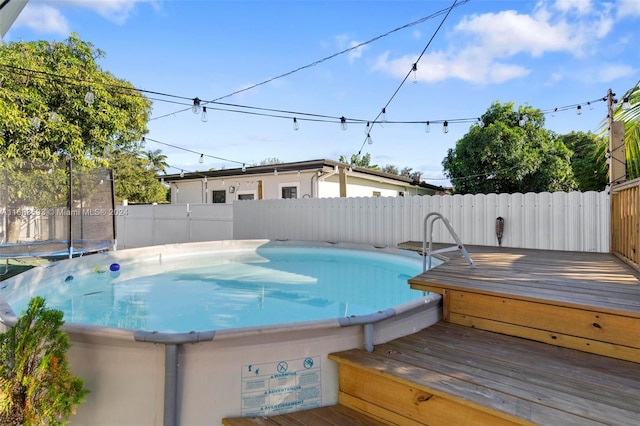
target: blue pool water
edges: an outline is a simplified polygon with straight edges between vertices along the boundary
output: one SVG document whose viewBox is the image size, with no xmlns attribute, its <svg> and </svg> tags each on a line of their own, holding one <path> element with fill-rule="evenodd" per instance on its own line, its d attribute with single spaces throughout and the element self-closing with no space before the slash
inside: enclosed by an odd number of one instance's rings
<svg viewBox="0 0 640 426">
<path fill-rule="evenodd" d="M 237 250 L 209 256 L 186 256 L 127 262 L 122 260 L 118 271 L 109 271 L 109 265 L 86 270 L 76 269 L 46 285 L 39 285 L 35 291 L 9 302 L 17 314 L 26 307 L 29 298 L 38 295 L 46 298 L 48 307 L 62 310 L 66 322 L 165 332 L 183 332 L 233 328 L 325 319 L 373 313 L 423 296 L 422 292 L 410 290 L 407 280 L 423 271 L 421 258 L 391 255 L 383 253 L 335 248 L 299 247 L 268 247 L 249 251 Z"/>
</svg>

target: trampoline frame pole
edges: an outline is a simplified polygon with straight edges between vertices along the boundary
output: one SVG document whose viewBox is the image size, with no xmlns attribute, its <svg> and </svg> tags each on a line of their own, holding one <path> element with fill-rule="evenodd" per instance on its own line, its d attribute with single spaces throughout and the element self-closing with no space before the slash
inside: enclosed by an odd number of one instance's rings
<svg viewBox="0 0 640 426">
<path fill-rule="evenodd" d="M 73 244 L 72 219 L 73 195 L 72 181 L 73 183 L 73 167 L 72 160 L 73 159 L 69 158 L 69 204 L 68 206 L 69 210 L 68 214 L 69 220 L 69 235 L 68 233 L 69 239 L 68 245 L 69 255 L 70 260 L 73 256 Z"/>
</svg>

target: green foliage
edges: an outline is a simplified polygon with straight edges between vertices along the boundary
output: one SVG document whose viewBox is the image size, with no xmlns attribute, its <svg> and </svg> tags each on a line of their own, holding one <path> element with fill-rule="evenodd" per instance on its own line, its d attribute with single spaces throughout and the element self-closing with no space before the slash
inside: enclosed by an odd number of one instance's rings
<svg viewBox="0 0 640 426">
<path fill-rule="evenodd" d="M 153 164 L 143 155 L 139 155 L 138 153 L 125 150 L 118 150 L 109 154 L 107 158 L 108 162 L 112 165 L 114 172 L 116 202 L 120 203 L 126 199 L 130 203 L 134 204 L 139 203 L 162 203 L 167 201 L 167 190 L 157 179 L 158 166 Z"/>
<path fill-rule="evenodd" d="M 635 86 L 627 91 L 614 106 L 613 116 L 615 121 L 623 121 L 625 125 L 626 170 L 627 179 L 630 180 L 640 177 L 640 80 Z M 601 145 L 600 153 L 602 157 L 607 156 L 609 148 L 609 142 L 606 138 Z M 605 137 L 608 133 L 608 121 L 605 121 L 601 124 L 599 136 Z M 624 109 L 622 100 L 628 98 L 631 108 L 629 109 Z"/>
<path fill-rule="evenodd" d="M 515 104 L 494 102 L 481 118 L 485 126 L 473 125 L 467 134 L 458 141 L 454 149 L 449 149 L 446 157 L 442 163 L 447 177 L 451 179 L 457 193 L 499 193 L 559 191 L 573 190 L 576 186 L 570 163 L 571 151 L 551 132 L 544 128 L 544 114 L 539 110 L 526 105 L 514 110 Z"/>
<path fill-rule="evenodd" d="M 359 155 L 355 154 L 352 155 L 349 162 L 344 155 L 340 156 L 338 162 L 345 164 L 349 164 L 353 166 L 371 169 L 380 171 L 381 170 L 379 166 L 375 164 L 370 164 L 371 160 L 371 156 L 368 152 L 361 157 Z"/>
<path fill-rule="evenodd" d="M 105 54 L 90 43 L 80 40 L 77 34 L 72 34 L 65 42 L 13 42 L 0 47 L 0 154 L 6 159 L 39 159 L 48 160 L 62 155 L 69 156 L 79 165 L 90 164 L 101 159 L 106 148 L 120 148 L 137 149 L 142 135 L 147 131 L 146 126 L 151 105 L 129 82 L 118 79 L 101 69 L 97 62 Z M 85 104 L 85 94 L 90 88 L 95 94 L 95 102 L 91 105 Z M 36 118 L 40 121 L 38 126 L 33 125 Z"/>
<path fill-rule="evenodd" d="M 46 308 L 44 299 L 35 296 L 30 302 L 27 310 L 10 330 L 0 335 L 0 424 L 10 426 L 27 425 L 62 425 L 68 423 L 67 418 L 75 412 L 76 406 L 83 402 L 88 392 L 83 386 L 83 380 L 73 376 L 69 369 L 66 354 L 70 346 L 67 335 L 59 329 L 63 323 L 61 311 Z"/>
<path fill-rule="evenodd" d="M 577 132 L 572 132 L 568 134 L 559 136 L 559 138 L 573 153 L 571 157 L 571 164 L 573 172 L 577 185 L 578 191 L 604 191 L 608 182 L 608 168 L 605 156 L 602 156 L 599 148 L 603 142 L 595 135 L 591 133 Z"/>
<path fill-rule="evenodd" d="M 268 165 L 272 165 L 281 164 L 282 162 L 280 159 L 276 158 L 268 158 L 264 160 L 263 160 L 258 164 L 262 166 Z"/>
<path fill-rule="evenodd" d="M 141 136 L 147 132 L 146 126 L 151 109 L 151 103 L 128 82 L 117 78 L 99 66 L 98 60 L 104 57 L 104 52 L 95 48 L 91 43 L 80 40 L 74 32 L 65 42 L 36 41 L 32 42 L 13 42 L 0 47 L 0 156 L 5 164 L 23 161 L 39 161 L 48 162 L 63 158 L 70 157 L 78 168 L 96 166 L 117 168 L 123 177 L 122 165 L 108 163 L 109 152 L 117 151 L 137 152 L 141 147 Z M 164 170 L 166 157 L 156 150 L 149 159 L 158 170 Z M 144 181 L 116 184 L 116 191 L 136 185 L 148 188 L 154 187 Z M 158 182 L 148 195 L 138 199 L 155 199 L 160 188 Z M 95 95 L 95 102 L 89 105 L 85 101 L 85 96 L 89 88 Z M 130 192 L 117 193 L 117 199 L 130 198 Z M 17 206 L 20 202 L 19 197 L 13 197 L 11 202 Z M 136 171 L 130 171 L 129 175 L 136 175 Z"/>
</svg>

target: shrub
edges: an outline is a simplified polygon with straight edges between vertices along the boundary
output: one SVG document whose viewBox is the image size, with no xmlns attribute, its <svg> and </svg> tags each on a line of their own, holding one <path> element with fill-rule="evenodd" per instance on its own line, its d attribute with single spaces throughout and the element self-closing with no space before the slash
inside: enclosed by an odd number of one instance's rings
<svg viewBox="0 0 640 426">
<path fill-rule="evenodd" d="M 63 313 L 58 310 L 45 308 L 45 299 L 37 296 L 30 301 L 27 309 L 12 328 L 5 333 L 0 334 L 0 425 L 65 425 L 69 416 L 75 413 L 75 409 L 85 398 L 89 391 L 83 387 L 83 380 L 73 376 L 70 371 L 66 355 L 70 345 L 67 334 L 61 330 Z"/>
</svg>

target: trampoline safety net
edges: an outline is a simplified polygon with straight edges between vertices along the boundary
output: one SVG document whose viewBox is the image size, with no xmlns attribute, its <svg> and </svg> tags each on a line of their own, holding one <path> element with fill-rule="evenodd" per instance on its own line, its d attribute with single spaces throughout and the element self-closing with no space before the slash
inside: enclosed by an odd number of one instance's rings
<svg viewBox="0 0 640 426">
<path fill-rule="evenodd" d="M 39 257 L 56 257 L 71 256 L 115 248 L 115 203 L 112 171 L 103 169 L 84 169 L 76 168 L 74 163 L 66 161 L 55 164 L 2 160 L 0 164 L 0 258 Z"/>
</svg>

